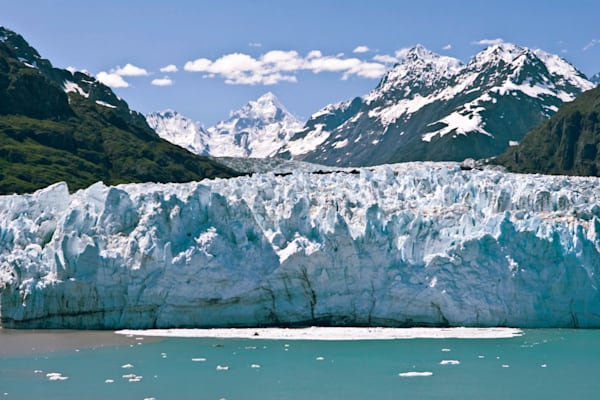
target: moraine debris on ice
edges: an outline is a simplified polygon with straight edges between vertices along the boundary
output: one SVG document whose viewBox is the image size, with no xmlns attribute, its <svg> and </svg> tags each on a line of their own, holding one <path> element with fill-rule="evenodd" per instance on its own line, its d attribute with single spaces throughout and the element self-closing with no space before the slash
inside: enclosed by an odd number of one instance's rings
<svg viewBox="0 0 600 400">
<path fill-rule="evenodd" d="M 491 169 L 462 170 L 457 163 L 408 163 L 360 170 L 357 174 L 339 172 L 327 174 L 296 173 L 278 177 L 270 173 L 232 179 L 180 184 L 128 184 L 110 188 L 100 183 L 70 195 L 65 184 L 57 184 L 30 195 L 0 196 L 0 315 L 3 327 L 38 328 L 144 328 L 278 326 L 307 325 L 600 327 L 600 304 L 598 271 L 600 266 L 600 195 L 597 178 L 585 178 L 510 174 Z"/>
</svg>

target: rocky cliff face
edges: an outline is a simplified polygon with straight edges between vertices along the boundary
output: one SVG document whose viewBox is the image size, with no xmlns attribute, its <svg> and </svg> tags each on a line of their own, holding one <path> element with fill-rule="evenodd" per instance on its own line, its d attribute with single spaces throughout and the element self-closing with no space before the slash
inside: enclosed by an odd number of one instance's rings
<svg viewBox="0 0 600 400">
<path fill-rule="evenodd" d="M 503 165 L 516 172 L 596 176 L 600 175 L 600 86 L 584 93 L 572 102 L 564 104 L 555 115 L 530 131 L 518 146 L 513 146 L 494 161 Z"/>
<path fill-rule="evenodd" d="M 97 184 L 71 195 L 64 184 L 55 185 L 31 195 L 0 197 L 0 317 L 4 327 L 87 328 L 215 327 L 309 324 L 326 325 L 423 325 L 551 327 L 600 327 L 599 271 L 600 267 L 600 202 L 597 178 L 580 178 L 514 175 L 491 170 L 464 170 L 455 164 L 413 163 L 358 171 L 323 174 L 296 173 L 279 178 L 267 173 L 233 179 L 181 184 L 131 184 L 114 187 Z"/>
</svg>

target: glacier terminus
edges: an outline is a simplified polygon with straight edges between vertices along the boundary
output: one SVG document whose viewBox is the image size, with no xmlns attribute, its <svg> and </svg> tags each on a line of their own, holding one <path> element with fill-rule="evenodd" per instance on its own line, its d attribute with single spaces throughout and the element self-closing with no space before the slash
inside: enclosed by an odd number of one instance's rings
<svg viewBox="0 0 600 400">
<path fill-rule="evenodd" d="M 299 171 L 281 177 L 268 173 L 182 184 L 129 184 L 112 187 L 99 183 L 71 195 L 63 182 L 31 194 L 0 196 L 0 315 L 3 327 L 105 328 L 132 328 L 282 326 L 306 325 L 600 327 L 599 269 L 600 265 L 600 197 L 597 178 L 509 174 L 490 167 L 468 170 L 456 163 L 424 163 L 393 165 L 317 174 Z"/>
</svg>

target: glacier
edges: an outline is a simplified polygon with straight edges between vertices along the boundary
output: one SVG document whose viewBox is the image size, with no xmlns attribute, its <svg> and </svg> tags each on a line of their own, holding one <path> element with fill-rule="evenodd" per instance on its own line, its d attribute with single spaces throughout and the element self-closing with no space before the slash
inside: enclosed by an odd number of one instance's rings
<svg viewBox="0 0 600 400">
<path fill-rule="evenodd" d="M 128 184 L 111 187 L 99 183 L 71 194 L 63 182 L 31 194 L 0 196 L 0 317 L 3 328 L 86 328 L 103 329 L 134 328 L 301 326 L 503 326 L 526 327 L 600 327 L 599 269 L 600 265 L 600 195 L 597 178 L 510 174 L 491 167 L 470 169 L 458 163 L 422 163 L 400 164 L 324 173 L 298 171 L 280 176 L 268 172 L 226 180 L 210 180 L 181 184 Z"/>
</svg>

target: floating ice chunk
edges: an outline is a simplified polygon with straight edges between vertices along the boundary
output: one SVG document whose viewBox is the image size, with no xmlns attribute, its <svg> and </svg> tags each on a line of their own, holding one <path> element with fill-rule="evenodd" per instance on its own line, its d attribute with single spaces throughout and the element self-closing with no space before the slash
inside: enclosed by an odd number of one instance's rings
<svg viewBox="0 0 600 400">
<path fill-rule="evenodd" d="M 479 355 L 478 357 L 479 359 L 483 359 L 486 357 L 483 355 Z"/>
<path fill-rule="evenodd" d="M 112 379 L 106 379 L 104 382 L 108 384 L 114 383 L 114 380 Z"/>
<path fill-rule="evenodd" d="M 449 352 L 452 350 L 448 348 L 444 348 L 440 351 L 445 352 Z"/>
<path fill-rule="evenodd" d="M 49 381 L 60 381 L 69 379 L 68 377 L 64 376 L 60 373 L 55 372 L 53 373 L 47 373 L 46 375 Z"/>
<path fill-rule="evenodd" d="M 207 360 L 206 358 L 200 357 L 198 358 L 192 358 L 191 360 L 194 362 L 206 362 Z"/>
<path fill-rule="evenodd" d="M 229 370 L 229 366 L 227 366 L 217 365 L 216 370 L 219 371 L 225 371 Z"/>
<path fill-rule="evenodd" d="M 134 367 L 133 365 L 128 363 L 129 364 L 125 364 L 121 366 L 121 368 L 126 369 L 130 369 Z"/>
<path fill-rule="evenodd" d="M 541 368 L 547 368 L 547 364 L 543 364 L 542 363 Z"/>
<path fill-rule="evenodd" d="M 502 364 L 502 368 L 508 368 L 511 366 L 508 364 Z"/>
<path fill-rule="evenodd" d="M 255 369 L 259 369 L 261 366 L 258 364 L 253 364 L 252 363 L 251 368 Z"/>
<path fill-rule="evenodd" d="M 317 359 L 315 360 L 319 361 L 323 361 L 325 358 L 321 356 L 319 356 L 315 358 Z"/>
<path fill-rule="evenodd" d="M 440 365 L 459 365 L 460 363 L 460 361 L 458 360 L 442 360 L 440 363 Z"/>
<path fill-rule="evenodd" d="M 431 376 L 434 374 L 433 373 L 428 371 L 420 372 L 415 371 L 411 371 L 409 372 L 405 372 L 399 373 L 399 376 L 402 377 L 426 377 Z"/>
<path fill-rule="evenodd" d="M 40 374 L 43 373 L 43 370 L 34 370 L 35 375 L 36 374 Z"/>
</svg>

